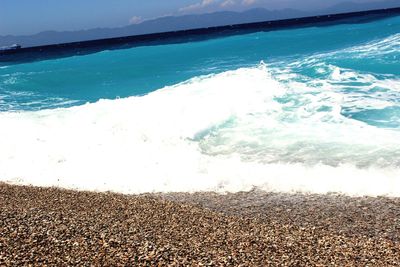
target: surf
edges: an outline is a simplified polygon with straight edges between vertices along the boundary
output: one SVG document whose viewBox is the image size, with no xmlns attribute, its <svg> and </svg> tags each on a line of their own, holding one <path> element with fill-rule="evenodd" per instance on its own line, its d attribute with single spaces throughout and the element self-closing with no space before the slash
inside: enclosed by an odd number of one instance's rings
<svg viewBox="0 0 400 267">
<path fill-rule="evenodd" d="M 105 100 L 74 107 L 32 112 L 0 112 L 1 137 L 0 176 L 9 183 L 26 184 L 129 193 L 184 191 L 188 192 L 201 191 L 234 192 L 251 189 L 255 187 L 269 191 L 326 193 L 331 192 L 360 195 L 399 195 L 400 133 L 397 128 L 380 128 L 343 114 L 343 96 L 337 88 L 313 87 L 306 83 L 300 83 L 296 76 L 283 71 L 280 75 L 263 62 L 258 66 L 193 78 L 177 85 L 166 87 L 143 96 L 111 100 Z M 389 83 L 399 86 L 398 80 Z M 338 80 L 333 70 L 333 80 Z"/>
<path fill-rule="evenodd" d="M 258 189 L 281 192 L 327 193 L 332 192 L 350 195 L 373 195 L 400 196 L 400 75 L 399 70 L 400 16 L 366 23 L 297 28 L 271 32 L 260 32 L 193 42 L 107 51 L 94 54 L 5 66 L 0 67 L 0 180 L 8 183 L 59 187 L 83 190 L 112 191 L 125 193 L 214 191 L 219 192 L 234 192 Z"/>
</svg>

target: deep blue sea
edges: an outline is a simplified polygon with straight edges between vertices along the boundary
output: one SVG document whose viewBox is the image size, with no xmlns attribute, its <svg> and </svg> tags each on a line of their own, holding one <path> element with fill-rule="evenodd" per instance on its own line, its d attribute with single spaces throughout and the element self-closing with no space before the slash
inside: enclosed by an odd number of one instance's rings
<svg viewBox="0 0 400 267">
<path fill-rule="evenodd" d="M 361 23 L 348 23 L 242 34 L 183 43 L 146 46 L 26 63 L 0 65 L 0 180 L 13 183 L 96 190 L 109 190 L 128 193 L 183 191 L 203 191 L 234 192 L 256 188 L 282 192 L 298 191 L 319 193 L 336 192 L 354 195 L 400 195 L 400 16 Z"/>
</svg>

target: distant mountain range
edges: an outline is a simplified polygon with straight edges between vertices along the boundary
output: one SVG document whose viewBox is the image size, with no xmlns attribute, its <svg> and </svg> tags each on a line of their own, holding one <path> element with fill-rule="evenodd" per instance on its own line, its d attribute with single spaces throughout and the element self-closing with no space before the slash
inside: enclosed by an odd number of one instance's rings
<svg viewBox="0 0 400 267">
<path fill-rule="evenodd" d="M 0 46 L 6 46 L 14 44 L 19 44 L 25 47 L 62 43 L 126 36 L 163 32 L 219 26 L 255 22 L 319 15 L 359 11 L 386 8 L 400 7 L 400 0 L 388 0 L 383 2 L 361 3 L 345 2 L 323 10 L 309 12 L 292 9 L 277 10 L 273 11 L 261 8 L 253 9 L 243 12 L 233 12 L 227 11 L 196 15 L 174 16 L 168 16 L 142 22 L 143 23 L 117 28 L 99 28 L 87 30 L 75 31 L 65 31 L 61 32 L 53 31 L 47 31 L 28 36 L 14 36 L 10 35 L 4 36 L 0 36 Z"/>
</svg>

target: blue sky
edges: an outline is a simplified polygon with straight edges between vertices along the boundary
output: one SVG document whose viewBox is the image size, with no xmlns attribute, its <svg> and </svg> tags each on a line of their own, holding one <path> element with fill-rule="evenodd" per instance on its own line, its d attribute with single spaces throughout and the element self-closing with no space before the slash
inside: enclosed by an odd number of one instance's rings
<svg viewBox="0 0 400 267">
<path fill-rule="evenodd" d="M 320 9 L 346 0 L 0 0 L 0 35 L 24 35 L 36 33 L 47 30 L 77 30 L 94 28 L 99 27 L 114 27 L 123 26 L 134 23 L 138 23 L 145 20 L 168 15 L 181 15 L 195 13 L 202 13 L 223 10 L 229 10 L 240 11 L 256 7 L 263 7 L 271 9 L 293 8 L 306 10 L 309 9 Z M 365 2 L 382 1 L 384 0 L 352 0 L 352 2 Z"/>
</svg>

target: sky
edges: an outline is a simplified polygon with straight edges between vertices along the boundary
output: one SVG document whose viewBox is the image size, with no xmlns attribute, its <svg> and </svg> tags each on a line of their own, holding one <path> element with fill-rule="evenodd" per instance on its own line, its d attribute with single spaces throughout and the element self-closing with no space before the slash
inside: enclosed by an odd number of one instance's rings
<svg viewBox="0 0 400 267">
<path fill-rule="evenodd" d="M 292 8 L 304 10 L 313 10 L 322 9 L 346 0 L 0 0 L 0 35 L 28 35 L 48 30 L 64 31 L 67 30 L 78 30 L 105 27 L 111 28 L 140 23 L 142 21 L 164 16 L 172 15 L 176 16 L 188 14 L 213 12 L 224 10 L 241 11 L 257 7 L 261 7 L 273 10 L 275 9 Z M 385 0 L 350 0 L 353 2 L 376 2 Z"/>
</svg>

